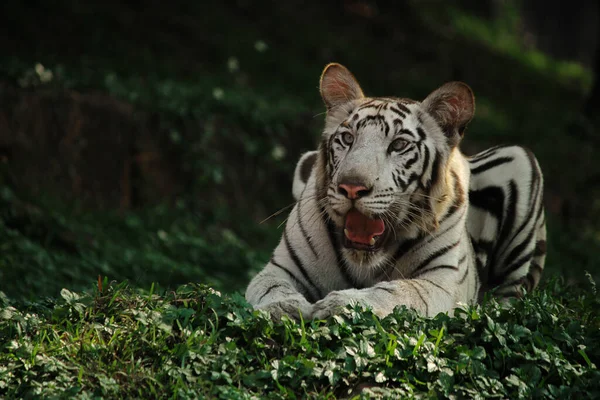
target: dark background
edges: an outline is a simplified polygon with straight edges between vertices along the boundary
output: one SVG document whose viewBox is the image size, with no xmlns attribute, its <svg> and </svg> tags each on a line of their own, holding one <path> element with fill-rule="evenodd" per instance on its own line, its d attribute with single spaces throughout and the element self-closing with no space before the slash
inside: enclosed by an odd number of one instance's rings
<svg viewBox="0 0 600 400">
<path fill-rule="evenodd" d="M 573 285 L 582 281 L 586 270 L 596 277 L 600 272 L 600 162 L 598 156 L 600 141 L 600 2 L 591 0 L 578 2 L 497 0 L 431 1 L 200 1 L 46 2 L 7 0 L 0 5 L 0 279 L 0 290 L 17 300 L 57 295 L 61 287 L 77 290 L 93 287 L 99 275 L 115 281 L 127 280 L 146 290 L 155 281 L 164 289 L 191 281 L 208 283 L 228 292 L 242 289 L 250 277 L 263 266 L 277 242 L 286 213 L 260 224 L 263 219 L 291 203 L 291 174 L 300 153 L 315 148 L 324 117 L 317 86 L 322 66 L 333 61 L 345 64 L 356 75 L 367 95 L 392 95 L 420 100 L 447 80 L 463 80 L 471 86 L 476 94 L 477 110 L 462 147 L 466 155 L 496 144 L 510 143 L 528 146 L 537 155 L 545 175 L 549 233 L 549 249 L 546 277 L 562 275 Z"/>
</svg>

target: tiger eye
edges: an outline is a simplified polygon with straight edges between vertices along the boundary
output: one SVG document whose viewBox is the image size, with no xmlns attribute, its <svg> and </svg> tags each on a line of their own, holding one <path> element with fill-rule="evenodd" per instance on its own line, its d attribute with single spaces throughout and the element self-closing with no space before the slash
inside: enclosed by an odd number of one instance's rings
<svg viewBox="0 0 600 400">
<path fill-rule="evenodd" d="M 390 148 L 393 151 L 399 151 L 403 149 L 407 146 L 408 143 L 405 140 L 401 139 L 396 139 L 391 143 Z"/>
<path fill-rule="evenodd" d="M 348 145 L 352 144 L 354 140 L 354 136 L 350 133 L 348 132 L 346 132 L 342 134 L 342 141 L 347 145 Z"/>
</svg>

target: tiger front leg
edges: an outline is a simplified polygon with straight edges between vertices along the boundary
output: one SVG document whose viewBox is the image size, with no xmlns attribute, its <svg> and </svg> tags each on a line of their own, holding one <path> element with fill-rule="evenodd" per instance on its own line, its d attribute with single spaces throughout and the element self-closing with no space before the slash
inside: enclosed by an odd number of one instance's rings
<svg viewBox="0 0 600 400">
<path fill-rule="evenodd" d="M 455 295 L 433 280 L 425 279 L 410 279 L 382 282 L 366 289 L 350 289 L 331 292 L 326 297 L 314 304 L 312 317 L 316 319 L 324 319 L 337 314 L 347 305 L 361 304 L 372 309 L 373 313 L 380 317 L 384 317 L 393 312 L 395 307 L 404 305 L 409 308 L 415 309 L 419 314 L 426 316 L 434 316 L 441 312 L 448 312 L 455 308 L 456 302 Z"/>
<path fill-rule="evenodd" d="M 306 320 L 312 318 L 313 306 L 297 288 L 294 281 L 273 268 L 267 267 L 253 279 L 246 290 L 246 299 L 255 309 L 259 309 L 267 311 L 275 321 L 280 321 L 282 316 L 286 315 L 294 319 L 299 320 L 302 318 Z"/>
</svg>

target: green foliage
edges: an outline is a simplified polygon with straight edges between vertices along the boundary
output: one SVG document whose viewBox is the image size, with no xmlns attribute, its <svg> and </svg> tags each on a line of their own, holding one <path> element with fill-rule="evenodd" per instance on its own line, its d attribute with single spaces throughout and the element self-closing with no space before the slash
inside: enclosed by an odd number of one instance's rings
<svg viewBox="0 0 600 400">
<path fill-rule="evenodd" d="M 469 14 L 455 8 L 450 9 L 451 24 L 458 33 L 467 39 L 480 42 L 490 48 L 507 55 L 517 60 L 524 66 L 535 70 L 539 73 L 564 84 L 578 86 L 583 90 L 590 89 L 593 79 L 591 71 L 574 62 L 555 60 L 544 53 L 534 48 L 528 48 L 523 42 L 520 26 L 520 12 L 515 1 L 508 1 L 503 6 L 499 17 L 489 21 Z"/>
<path fill-rule="evenodd" d="M 0 279 L 2 290 L 13 299 L 33 299 L 45 296 L 58 296 L 60 288 L 82 289 L 88 287 L 90 281 L 100 274 L 109 276 L 111 280 L 127 280 L 138 286 L 147 287 L 153 282 L 159 282 L 166 288 L 189 282 L 202 282 L 231 292 L 243 288 L 250 276 L 263 266 L 270 254 L 270 249 L 264 249 L 264 242 L 271 242 L 278 231 L 275 226 L 248 225 L 245 230 L 252 241 L 244 240 L 225 224 L 229 221 L 218 215 L 191 213 L 184 204 L 176 208 L 158 207 L 123 216 L 115 212 L 80 213 L 67 210 L 64 205 L 46 201 L 44 206 L 18 198 L 5 186 L 0 194 Z"/>
<path fill-rule="evenodd" d="M 441 314 L 432 319 L 421 318 L 410 310 L 400 309 L 382 320 L 358 305 L 327 321 L 283 322 L 275 325 L 263 312 L 252 311 L 241 298 L 225 296 L 207 286 L 187 285 L 165 294 L 139 293 L 124 285 L 108 285 L 106 279 L 94 294 L 75 293 L 64 289 L 59 299 L 28 305 L 14 305 L 3 296 L 0 301 L 0 392 L 2 397 L 136 397 L 285 398 L 294 397 L 327 398 L 363 396 L 446 398 L 455 396 L 473 398 L 561 398 L 600 395 L 600 374 L 595 364 L 600 358 L 600 317 L 596 310 L 600 304 L 597 295 L 588 291 L 566 290 L 563 284 L 554 282 L 507 309 L 490 300 L 482 306 L 459 308 L 454 317 Z"/>
</svg>

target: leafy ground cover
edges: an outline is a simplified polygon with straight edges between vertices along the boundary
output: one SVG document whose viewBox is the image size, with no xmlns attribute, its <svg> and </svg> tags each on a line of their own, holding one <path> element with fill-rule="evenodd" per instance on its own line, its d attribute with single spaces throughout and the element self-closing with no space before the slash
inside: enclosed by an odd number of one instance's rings
<svg viewBox="0 0 600 400">
<path fill-rule="evenodd" d="M 390 316 L 380 319 L 367 310 L 349 307 L 344 313 L 327 321 L 305 321 L 299 324 L 288 319 L 276 325 L 262 312 L 252 311 L 240 297 L 223 295 L 205 286 L 190 285 L 159 295 L 152 292 L 141 294 L 124 285 L 109 284 L 105 278 L 91 295 L 62 290 L 61 297 L 14 307 L 6 297 L 0 298 L 0 333 L 3 343 L 0 353 L 0 395 L 4 397 L 143 398 L 368 398 L 557 398 L 596 397 L 600 395 L 600 374 L 595 363 L 600 359 L 600 318 L 597 310 L 600 304 L 593 285 L 584 291 L 566 290 L 562 283 L 553 282 L 509 308 L 502 308 L 493 300 L 482 306 L 460 308 L 453 317 L 442 314 L 432 319 L 425 319 L 406 309 L 398 309 Z"/>
</svg>

